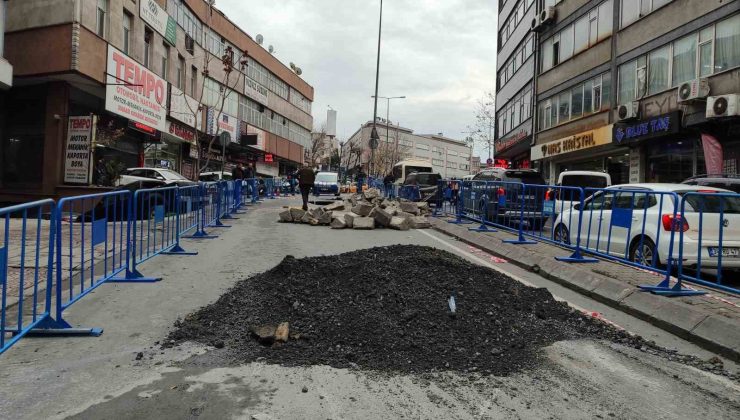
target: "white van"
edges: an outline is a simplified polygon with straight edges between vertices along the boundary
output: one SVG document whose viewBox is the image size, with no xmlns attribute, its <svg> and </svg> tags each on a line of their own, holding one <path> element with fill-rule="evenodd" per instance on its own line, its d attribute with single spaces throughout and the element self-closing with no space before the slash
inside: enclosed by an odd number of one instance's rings
<svg viewBox="0 0 740 420">
<path fill-rule="evenodd" d="M 609 173 L 594 171 L 565 171 L 559 174 L 558 180 L 556 186 L 561 187 L 598 188 L 606 188 L 612 185 Z M 579 200 L 575 190 L 571 190 L 567 189 L 558 189 L 548 192 L 548 200 L 555 200 L 553 213 L 556 215 L 563 211 L 570 210 L 573 204 Z M 587 193 L 584 199 L 589 197 Z"/>
</svg>

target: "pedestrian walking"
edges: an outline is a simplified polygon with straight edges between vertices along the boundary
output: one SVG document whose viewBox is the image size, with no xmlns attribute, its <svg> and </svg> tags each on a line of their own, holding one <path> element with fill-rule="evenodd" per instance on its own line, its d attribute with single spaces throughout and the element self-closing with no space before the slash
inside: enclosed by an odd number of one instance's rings
<svg viewBox="0 0 740 420">
<path fill-rule="evenodd" d="M 243 168 L 241 164 L 237 164 L 232 170 L 232 179 L 235 180 L 240 180 L 244 179 L 244 172 Z"/>
<path fill-rule="evenodd" d="M 309 210 L 308 209 L 308 201 L 310 192 L 314 185 L 315 181 L 315 173 L 311 168 L 307 166 L 303 166 L 297 173 L 299 183 L 299 187 L 302 197 L 303 204 L 301 208 L 305 211 Z"/>
<path fill-rule="evenodd" d="M 357 169 L 358 170 L 357 175 L 357 192 L 358 194 L 363 192 L 363 186 L 365 181 L 366 175 L 363 171 L 361 167 L 358 166 Z"/>
</svg>

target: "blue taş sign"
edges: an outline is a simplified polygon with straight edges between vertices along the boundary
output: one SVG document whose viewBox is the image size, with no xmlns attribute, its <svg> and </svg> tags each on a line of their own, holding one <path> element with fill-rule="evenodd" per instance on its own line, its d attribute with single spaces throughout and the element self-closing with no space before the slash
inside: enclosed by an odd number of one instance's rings
<svg viewBox="0 0 740 420">
<path fill-rule="evenodd" d="M 649 139 L 664 136 L 668 134 L 674 134 L 679 132 L 681 128 L 681 111 L 675 111 L 670 113 L 657 116 L 648 119 L 631 122 L 615 123 L 613 129 L 613 134 L 612 138 L 615 145 L 628 145 Z"/>
</svg>

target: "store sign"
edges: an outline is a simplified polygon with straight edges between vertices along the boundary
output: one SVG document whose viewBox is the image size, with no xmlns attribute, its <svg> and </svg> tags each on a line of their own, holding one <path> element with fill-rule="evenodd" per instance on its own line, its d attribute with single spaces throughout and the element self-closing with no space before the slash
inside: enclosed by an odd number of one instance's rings
<svg viewBox="0 0 740 420">
<path fill-rule="evenodd" d="M 522 130 L 512 136 L 508 138 L 501 139 L 496 142 L 496 152 L 502 152 L 512 147 L 524 139 L 529 135 L 528 131 Z"/>
<path fill-rule="evenodd" d="M 206 133 L 210 135 L 219 135 L 223 132 L 227 132 L 230 136 L 231 142 L 239 142 L 239 120 L 235 117 L 224 113 L 220 113 L 213 108 L 209 108 L 208 113 L 208 121 L 206 129 Z"/>
<path fill-rule="evenodd" d="M 173 85 L 170 85 L 170 97 L 169 116 L 193 128 L 200 126 L 201 115 L 202 113 L 198 110 L 199 104 L 197 100 L 187 95 L 182 91 Z"/>
<path fill-rule="evenodd" d="M 165 132 L 183 141 L 191 144 L 195 144 L 195 131 L 190 128 L 178 123 L 170 121 L 166 121 L 166 125 L 167 129 Z"/>
<path fill-rule="evenodd" d="M 681 128 L 681 111 L 675 111 L 670 113 L 657 116 L 646 120 L 642 120 L 629 123 L 618 123 L 614 124 L 613 133 L 613 141 L 615 145 L 628 145 L 632 143 L 663 136 L 667 134 L 674 134 L 679 132 Z"/>
<path fill-rule="evenodd" d="M 629 155 L 629 183 L 638 183 L 642 181 L 642 161 L 641 154 L 639 148 L 631 148 Z"/>
<path fill-rule="evenodd" d="M 252 99 L 263 105 L 268 106 L 268 89 L 256 81 L 249 77 L 245 77 L 245 94 Z"/>
<path fill-rule="evenodd" d="M 602 145 L 609 144 L 612 140 L 612 124 L 601 128 L 581 133 L 540 145 L 536 145 L 531 148 L 531 160 L 536 160 L 574 152 Z"/>
<path fill-rule="evenodd" d="M 64 182 L 78 184 L 90 184 L 92 143 L 94 120 L 93 116 L 72 116 L 68 118 L 68 127 L 65 156 Z"/>
<path fill-rule="evenodd" d="M 257 149 L 265 151 L 266 137 L 266 132 L 253 126 L 249 125 L 247 127 L 247 134 L 252 134 L 257 135 L 257 145 L 251 146 Z"/>
<path fill-rule="evenodd" d="M 271 154 L 265 154 L 264 157 L 264 161 L 267 163 L 272 163 L 273 161 L 273 155 Z"/>
<path fill-rule="evenodd" d="M 161 131 L 165 130 L 167 83 L 161 78 L 109 44 L 108 48 L 105 109 L 113 113 L 154 128 Z"/>
<path fill-rule="evenodd" d="M 174 18 L 168 15 L 164 9 L 154 0 L 140 0 L 140 17 L 154 29 L 159 33 L 170 43 L 174 45 L 176 44 L 176 32 L 177 24 Z"/>
</svg>

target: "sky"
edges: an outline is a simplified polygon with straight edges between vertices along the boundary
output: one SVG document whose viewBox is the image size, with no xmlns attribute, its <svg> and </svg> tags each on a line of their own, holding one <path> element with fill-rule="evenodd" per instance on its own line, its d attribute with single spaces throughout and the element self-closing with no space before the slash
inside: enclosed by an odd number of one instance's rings
<svg viewBox="0 0 740 420">
<path fill-rule="evenodd" d="M 379 96 L 407 96 L 391 101 L 390 120 L 421 134 L 440 133 L 452 138 L 463 139 L 474 124 L 476 102 L 494 88 L 497 23 L 495 0 L 385 0 L 383 6 L 383 28 L 381 50 Z M 286 64 L 293 62 L 303 70 L 302 77 L 316 90 L 313 105 L 314 126 L 317 130 L 326 120 L 326 112 L 329 106 L 338 112 L 337 133 L 340 140 L 348 139 L 364 122 L 372 120 L 380 0 L 216 0 L 216 6 L 253 38 L 262 33 L 265 46 L 273 45 L 276 57 Z M 386 118 L 386 100 L 378 102 L 378 116 Z"/>
</svg>

